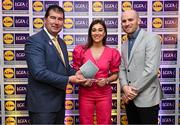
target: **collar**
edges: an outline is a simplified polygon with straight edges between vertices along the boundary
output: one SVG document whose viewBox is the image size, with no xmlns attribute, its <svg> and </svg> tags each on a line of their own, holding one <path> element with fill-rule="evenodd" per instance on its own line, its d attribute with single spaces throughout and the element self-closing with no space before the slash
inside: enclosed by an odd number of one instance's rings
<svg viewBox="0 0 180 125">
<path fill-rule="evenodd" d="M 55 37 L 54 36 L 50 34 L 46 28 L 45 26 L 44 28 L 43 28 L 51 40 Z M 56 37 L 57 39 L 57 36 Z"/>
<path fill-rule="evenodd" d="M 140 29 L 141 28 L 137 28 L 137 30 L 133 33 L 134 34 L 128 35 L 128 39 L 136 39 L 137 35 L 138 36 Z"/>
</svg>

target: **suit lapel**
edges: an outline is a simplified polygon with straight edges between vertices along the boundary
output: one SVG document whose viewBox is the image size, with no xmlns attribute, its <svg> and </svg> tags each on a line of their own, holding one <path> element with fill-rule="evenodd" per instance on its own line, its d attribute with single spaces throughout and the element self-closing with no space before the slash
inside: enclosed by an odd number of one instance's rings
<svg viewBox="0 0 180 125">
<path fill-rule="evenodd" d="M 52 41 L 49 37 L 47 33 L 43 30 L 42 31 L 42 32 L 44 36 L 45 41 L 50 45 L 55 53 L 56 53 L 60 60 L 63 65 L 64 65 L 63 61 L 58 51 Z M 64 55 L 65 55 L 65 47 L 63 47 L 63 45 L 61 43 L 59 38 L 58 37 L 58 42 L 61 48 Z M 66 56 L 64 56 L 66 65 L 67 65 L 67 61 Z"/>
<path fill-rule="evenodd" d="M 142 39 L 144 34 L 144 30 L 142 29 L 141 29 L 138 35 L 132 48 L 128 62 L 128 66 L 129 65 L 131 61 L 135 50 L 141 41 L 141 39 Z"/>
</svg>

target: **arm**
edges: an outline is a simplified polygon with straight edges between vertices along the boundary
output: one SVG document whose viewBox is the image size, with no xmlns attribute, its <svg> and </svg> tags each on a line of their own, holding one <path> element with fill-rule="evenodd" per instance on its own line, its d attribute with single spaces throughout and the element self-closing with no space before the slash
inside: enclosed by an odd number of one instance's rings
<svg viewBox="0 0 180 125">
<path fill-rule="evenodd" d="M 161 47 L 160 38 L 156 35 L 157 36 L 153 36 L 152 39 L 151 39 L 147 42 L 145 55 L 146 55 L 145 60 L 145 66 L 141 76 L 135 83 L 135 85 L 137 88 L 138 92 L 140 92 L 147 88 L 156 77 L 157 79 L 157 75 L 160 63 Z M 136 86 L 137 85 L 139 86 Z"/>
</svg>

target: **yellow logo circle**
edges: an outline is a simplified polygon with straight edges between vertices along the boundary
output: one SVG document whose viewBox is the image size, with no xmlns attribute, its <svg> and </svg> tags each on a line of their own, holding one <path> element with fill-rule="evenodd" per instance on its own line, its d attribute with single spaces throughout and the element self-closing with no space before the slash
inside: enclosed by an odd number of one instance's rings
<svg viewBox="0 0 180 125">
<path fill-rule="evenodd" d="M 128 41 L 127 34 L 123 35 L 122 36 L 121 42 L 124 43 Z"/>
<path fill-rule="evenodd" d="M 16 125 L 16 121 L 14 117 L 7 117 L 5 120 L 5 124 L 8 125 Z"/>
<path fill-rule="evenodd" d="M 6 68 L 4 71 L 4 77 L 7 78 L 13 78 L 14 76 L 14 70 L 11 68 Z"/>
<path fill-rule="evenodd" d="M 74 23 L 73 24 L 73 20 L 70 18 L 66 18 L 64 22 L 64 27 L 68 29 L 72 28 Z"/>
<path fill-rule="evenodd" d="M 72 61 L 72 52 L 70 51 L 68 51 L 68 55 L 69 61 Z"/>
<path fill-rule="evenodd" d="M 39 12 L 43 10 L 43 3 L 40 1 L 35 1 L 33 4 L 33 10 L 36 10 L 34 11 Z"/>
<path fill-rule="evenodd" d="M 38 29 L 42 28 L 44 23 L 43 21 L 44 20 L 40 18 L 36 18 L 35 20 L 34 18 L 33 25 L 34 27 Z"/>
<path fill-rule="evenodd" d="M 158 18 L 154 18 L 152 24 L 153 22 L 153 27 L 157 28 L 161 28 L 163 23 L 162 19 Z"/>
<path fill-rule="evenodd" d="M 5 108 L 9 111 L 11 111 L 15 109 L 15 103 L 12 101 L 9 101 L 5 102 Z"/>
<path fill-rule="evenodd" d="M 92 8 L 93 6 L 93 11 L 97 12 L 101 12 L 103 8 L 103 6 L 101 2 L 96 2 L 98 1 L 94 2 Z"/>
<path fill-rule="evenodd" d="M 73 117 L 69 116 L 65 117 L 65 124 L 68 125 L 72 125 L 73 123 Z"/>
<path fill-rule="evenodd" d="M 127 1 L 125 1 L 122 3 L 122 7 L 123 11 L 130 10 L 132 9 L 132 5 L 131 2 Z"/>
<path fill-rule="evenodd" d="M 5 17 L 3 20 L 3 25 L 6 27 L 11 27 L 13 25 L 13 21 L 12 17 Z"/>
<path fill-rule="evenodd" d="M 66 100 L 65 105 L 65 109 L 67 110 L 71 110 L 73 107 L 73 102 L 70 100 Z"/>
<path fill-rule="evenodd" d="M 162 11 L 163 7 L 163 6 L 162 2 L 158 1 L 155 1 L 153 4 L 153 10 L 157 12 Z"/>
<path fill-rule="evenodd" d="M 72 44 L 74 40 L 72 35 L 65 35 L 64 38 L 64 40 L 67 45 L 71 45 Z"/>
<path fill-rule="evenodd" d="M 14 40 L 14 38 L 13 34 L 7 33 L 8 34 L 4 34 L 3 37 L 3 42 L 6 44 L 12 44 Z"/>
<path fill-rule="evenodd" d="M 121 121 L 122 125 L 127 125 L 128 124 L 127 117 L 128 116 L 125 115 L 121 116 Z"/>
<path fill-rule="evenodd" d="M 13 6 L 13 2 L 10 0 L 4 0 L 2 4 L 3 8 L 6 10 L 11 10 Z"/>
<path fill-rule="evenodd" d="M 4 52 L 4 59 L 7 61 L 12 61 L 14 58 L 14 54 L 12 50 L 8 50 Z"/>
<path fill-rule="evenodd" d="M 71 84 L 67 84 L 66 90 L 66 94 L 71 94 L 73 91 L 73 86 Z"/>
<path fill-rule="evenodd" d="M 69 1 L 65 1 L 67 2 L 64 2 L 63 7 L 64 5 L 64 10 L 67 12 L 71 12 L 73 9 L 73 3 Z"/>
<path fill-rule="evenodd" d="M 14 86 L 12 85 L 5 85 L 4 90 L 7 95 L 11 95 L 14 94 L 15 90 Z"/>
</svg>

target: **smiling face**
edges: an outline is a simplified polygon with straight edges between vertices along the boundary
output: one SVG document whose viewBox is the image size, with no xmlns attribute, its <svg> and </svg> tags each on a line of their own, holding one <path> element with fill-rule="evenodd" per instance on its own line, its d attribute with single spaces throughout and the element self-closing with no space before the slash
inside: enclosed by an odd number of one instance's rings
<svg viewBox="0 0 180 125">
<path fill-rule="evenodd" d="M 132 10 L 129 10 L 122 13 L 121 21 L 122 19 L 121 25 L 122 23 L 122 27 L 125 33 L 126 32 L 128 34 L 132 34 L 136 31 L 139 26 L 140 22 L 140 19 L 136 11 Z"/>
<path fill-rule="evenodd" d="M 103 41 L 104 36 L 105 38 L 106 33 L 103 26 L 102 25 L 98 23 L 99 24 L 95 24 L 92 28 L 91 32 L 91 36 L 93 41 L 93 43 L 101 43 L 102 45 Z"/>
<path fill-rule="evenodd" d="M 50 10 L 49 13 L 48 17 L 45 17 L 44 22 L 44 24 L 49 33 L 54 36 L 57 36 L 58 34 L 62 29 L 64 21 L 64 17 L 63 13 L 59 12 L 55 12 L 54 10 Z"/>
</svg>

